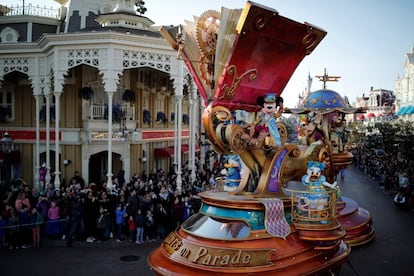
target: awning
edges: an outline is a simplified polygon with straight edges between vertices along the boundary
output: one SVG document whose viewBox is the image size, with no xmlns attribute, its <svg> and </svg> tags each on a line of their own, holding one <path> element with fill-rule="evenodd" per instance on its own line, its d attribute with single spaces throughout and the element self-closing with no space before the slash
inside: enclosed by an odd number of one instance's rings
<svg viewBox="0 0 414 276">
<path fill-rule="evenodd" d="M 189 151 L 189 145 L 188 144 L 185 144 L 181 145 L 181 152 L 185 154 L 187 154 Z"/>
<path fill-rule="evenodd" d="M 189 153 L 190 149 L 189 144 L 183 144 L 181 148 L 182 149 L 182 153 L 187 154 Z M 195 152 L 196 152 L 200 151 L 200 147 L 201 146 L 197 145 L 195 147 Z"/>
<path fill-rule="evenodd" d="M 365 118 L 366 117 L 362 114 L 361 114 L 357 116 L 357 120 L 364 120 Z"/>
<path fill-rule="evenodd" d="M 156 157 L 163 158 L 167 157 L 168 158 L 174 157 L 174 148 L 172 147 L 165 147 L 163 148 L 155 148 L 154 151 L 154 156 Z"/>
<path fill-rule="evenodd" d="M 405 106 L 401 108 L 397 111 L 396 115 L 402 115 L 407 114 L 408 110 L 409 112 L 410 106 Z"/>
<path fill-rule="evenodd" d="M 375 114 L 374 113 L 370 113 L 366 116 L 369 118 L 371 118 L 375 117 Z"/>
</svg>

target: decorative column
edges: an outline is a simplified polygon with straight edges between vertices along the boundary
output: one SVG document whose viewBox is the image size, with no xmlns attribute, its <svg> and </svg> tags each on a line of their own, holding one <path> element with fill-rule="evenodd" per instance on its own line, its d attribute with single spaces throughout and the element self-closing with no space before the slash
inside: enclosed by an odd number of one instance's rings
<svg viewBox="0 0 414 276">
<path fill-rule="evenodd" d="M 191 183 L 194 183 L 196 180 L 196 166 L 195 161 L 196 139 L 196 129 L 198 113 L 197 112 L 198 107 L 197 96 L 197 89 L 196 87 L 194 84 L 190 85 L 191 89 L 190 105 L 191 109 L 190 114 L 191 112 L 190 121 L 189 154 L 189 168 L 191 171 L 190 177 L 191 179 Z"/>
<path fill-rule="evenodd" d="M 182 94 L 180 95 L 176 95 L 177 115 L 177 135 L 175 151 L 177 154 L 177 161 L 176 170 L 177 178 L 176 180 L 177 190 L 180 191 L 182 190 L 182 180 L 181 176 L 182 162 L 181 154 L 182 140 L 182 104 L 183 96 Z M 181 80 L 181 94 L 183 85 Z M 176 90 L 177 92 L 177 87 Z"/>
<path fill-rule="evenodd" d="M 177 101 L 178 101 L 177 97 L 175 94 L 174 101 L 174 112 L 175 116 L 174 125 L 174 150 L 173 163 L 175 171 L 176 173 L 177 171 L 177 157 L 179 153 L 177 144 L 179 139 L 178 132 L 178 116 L 179 118 L 178 109 L 178 105 Z"/>
<path fill-rule="evenodd" d="M 35 151 L 35 166 L 34 164 L 35 171 L 34 176 L 35 181 L 34 186 L 38 191 L 41 191 L 39 174 L 40 164 L 40 113 L 40 102 L 41 96 L 40 94 L 36 94 L 34 95 L 35 99 L 35 106 L 36 104 L 35 111 L 36 132 Z"/>
<path fill-rule="evenodd" d="M 174 80 L 174 87 L 176 103 L 176 132 L 177 134 L 175 138 L 176 143 L 175 144 L 175 155 L 177 155 L 176 173 L 177 175 L 176 184 L 176 188 L 178 191 L 182 191 L 182 181 L 181 172 L 182 162 L 181 158 L 182 136 L 182 111 L 183 89 L 183 81 L 184 63 L 181 61 L 177 61 L 177 74 L 173 76 Z"/>
<path fill-rule="evenodd" d="M 113 128 L 112 124 L 113 106 L 113 99 L 114 91 L 107 91 L 108 99 L 108 162 L 107 167 L 108 165 L 107 180 L 107 190 L 112 190 L 113 188 L 112 175 L 113 177 L 112 168 L 112 148 Z"/>
<path fill-rule="evenodd" d="M 60 137 L 60 97 L 62 93 L 62 91 L 54 91 L 55 101 L 55 172 L 54 185 L 55 189 L 60 189 L 60 173 L 61 175 L 60 168 L 60 145 L 59 141 Z M 62 82 L 63 84 L 63 79 Z"/>
<path fill-rule="evenodd" d="M 102 79 L 104 84 L 105 91 L 108 97 L 108 158 L 107 170 L 108 168 L 107 177 L 107 190 L 111 190 L 114 189 L 112 179 L 113 175 L 112 160 L 112 153 L 113 131 L 113 125 L 112 121 L 113 115 L 113 98 L 114 94 L 117 90 L 117 84 L 120 82 L 119 77 L 122 73 L 123 67 L 122 61 L 123 61 L 122 55 L 122 51 L 116 50 L 112 47 L 108 47 L 107 51 L 103 51 L 102 58 L 107 60 L 101 63 L 105 67 L 100 69 L 100 71 L 103 75 Z"/>
<path fill-rule="evenodd" d="M 41 188 L 45 190 L 50 182 L 51 178 L 50 172 L 51 168 L 50 161 L 50 99 L 51 95 L 50 95 L 49 91 L 44 91 L 44 96 L 46 100 L 46 149 L 46 153 L 45 151 L 46 157 L 46 161 L 47 171 L 45 179 L 45 187 Z"/>
</svg>

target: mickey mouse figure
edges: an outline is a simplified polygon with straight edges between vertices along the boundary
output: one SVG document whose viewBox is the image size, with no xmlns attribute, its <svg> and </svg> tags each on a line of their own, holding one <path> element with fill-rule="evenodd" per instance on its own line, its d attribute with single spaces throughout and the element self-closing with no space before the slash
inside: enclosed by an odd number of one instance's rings
<svg viewBox="0 0 414 276">
<path fill-rule="evenodd" d="M 282 115 L 283 111 L 283 97 L 278 96 L 274 93 L 268 93 L 264 96 L 257 98 L 257 104 L 262 107 L 259 115 L 256 121 L 252 124 L 246 125 L 247 132 L 242 135 L 241 138 L 247 141 L 249 145 L 257 146 L 257 148 L 261 148 L 265 144 L 267 136 L 273 138 L 273 143 L 269 143 L 270 145 L 281 146 L 281 139 L 276 122 L 276 119 Z"/>
</svg>

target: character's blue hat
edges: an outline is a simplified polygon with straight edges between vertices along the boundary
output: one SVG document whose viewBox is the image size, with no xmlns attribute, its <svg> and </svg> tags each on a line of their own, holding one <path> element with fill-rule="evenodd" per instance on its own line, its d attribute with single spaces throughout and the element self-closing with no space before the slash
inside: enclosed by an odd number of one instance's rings
<svg viewBox="0 0 414 276">
<path fill-rule="evenodd" d="M 276 94 L 274 93 L 266 93 L 264 98 L 264 102 L 267 103 L 274 103 L 276 100 Z"/>
</svg>

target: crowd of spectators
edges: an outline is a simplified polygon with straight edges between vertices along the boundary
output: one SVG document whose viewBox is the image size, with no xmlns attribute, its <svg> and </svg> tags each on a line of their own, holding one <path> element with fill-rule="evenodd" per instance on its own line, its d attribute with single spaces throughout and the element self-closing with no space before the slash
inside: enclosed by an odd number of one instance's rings
<svg viewBox="0 0 414 276">
<path fill-rule="evenodd" d="M 200 191 L 216 189 L 215 178 L 220 175 L 219 160 L 202 165 L 197 164 L 196 181 L 190 181 L 190 171 L 186 164 L 182 170 L 182 189 L 178 190 L 176 186 L 177 175 L 172 167 L 169 172 L 158 169 L 149 174 L 134 174 L 129 181 L 125 180 L 121 171 L 113 180 L 113 189 L 107 189 L 106 182 L 98 183 L 86 183 L 78 173 L 72 178 L 68 185 L 62 185 L 58 190 L 50 182 L 45 190 L 40 192 L 28 185 L 22 180 L 16 182 L 1 195 L 0 208 L 0 249 L 15 249 L 41 246 L 43 239 L 58 239 L 67 241 L 67 246 L 71 247 L 74 240 L 93 242 L 104 242 L 111 239 L 121 242 L 142 243 L 162 239 L 196 211 L 200 208 L 201 201 L 197 195 Z"/>
<path fill-rule="evenodd" d="M 143 243 L 162 239 L 200 208 L 201 201 L 197 194 L 201 191 L 217 189 L 216 178 L 222 176 L 221 171 L 224 161 L 216 157 L 202 166 L 197 161 L 196 172 L 196 180 L 192 182 L 188 164 L 182 167 L 182 189 L 178 190 L 176 186 L 177 175 L 172 167 L 167 173 L 160 168 L 147 175 L 144 171 L 141 175 L 135 174 L 127 182 L 122 171 L 113 180 L 113 189 L 107 189 L 106 183 L 86 183 L 77 171 L 67 185 L 62 185 L 58 190 L 50 182 L 45 190 L 40 192 L 28 185 L 22 180 L 14 182 L 11 187 L 0 194 L 0 249 L 15 249 L 41 246 L 43 239 L 65 239 L 68 247 L 72 246 L 74 239 L 89 242 L 104 242 L 111 239 L 120 242 Z M 397 158 L 392 154 L 360 146 L 352 149 L 354 157 L 354 165 L 378 182 L 381 187 L 392 195 L 395 201 L 404 198 L 396 205 L 414 210 L 414 161 Z"/>
<path fill-rule="evenodd" d="M 409 160 L 399 157 L 393 152 L 391 152 L 377 148 L 367 147 L 360 145 L 351 150 L 354 157 L 354 165 L 371 177 L 373 180 L 377 181 L 383 190 L 389 193 L 392 197 L 396 205 L 405 209 L 414 210 L 414 160 Z"/>
</svg>

